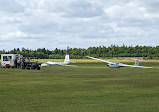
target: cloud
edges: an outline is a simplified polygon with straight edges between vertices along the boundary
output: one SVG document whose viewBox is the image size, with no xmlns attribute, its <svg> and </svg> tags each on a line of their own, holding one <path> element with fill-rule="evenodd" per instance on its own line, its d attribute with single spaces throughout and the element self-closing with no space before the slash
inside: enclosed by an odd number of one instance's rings
<svg viewBox="0 0 159 112">
<path fill-rule="evenodd" d="M 0 35 L 0 39 L 5 39 L 3 40 L 8 39 L 19 39 L 17 38 L 23 39 L 36 39 L 37 38 L 38 39 L 45 36 L 46 35 L 40 34 L 29 34 L 19 31 L 15 32 L 10 32 L 3 35 Z M 28 38 L 28 37 L 29 37 L 30 38 Z"/>
<path fill-rule="evenodd" d="M 0 10 L 6 12 L 13 13 L 17 13 L 25 11 L 24 10 L 24 8 L 22 4 L 21 4 L 16 0 L 0 0 Z"/>
<path fill-rule="evenodd" d="M 121 45 L 124 43 L 127 45 L 147 45 L 154 46 L 159 44 L 156 40 L 158 39 L 159 31 L 158 33 L 159 25 L 159 12 L 158 7 L 159 1 L 157 0 L 150 1 L 148 0 L 141 1 L 137 0 L 90 0 L 4 0 L 0 0 L 0 37 L 1 49 L 11 49 L 14 47 L 23 47 L 35 49 L 41 47 L 49 48 L 50 49 L 59 48 L 63 49 L 67 47 L 67 46 L 74 47 L 86 48 L 90 46 L 95 46 L 104 45 L 108 46 L 112 44 Z M 8 44 L 12 45 L 10 47 L 6 46 Z"/>
<path fill-rule="evenodd" d="M 103 10 L 101 9 L 100 5 L 94 4 L 94 2 L 87 0 L 58 0 L 41 0 L 38 5 L 38 10 L 42 12 L 47 12 L 52 14 L 52 13 L 60 16 L 67 17 L 77 17 L 82 18 L 80 17 L 87 18 L 103 15 L 101 14 L 103 14 Z M 41 10 L 42 9 L 44 10 Z"/>
</svg>

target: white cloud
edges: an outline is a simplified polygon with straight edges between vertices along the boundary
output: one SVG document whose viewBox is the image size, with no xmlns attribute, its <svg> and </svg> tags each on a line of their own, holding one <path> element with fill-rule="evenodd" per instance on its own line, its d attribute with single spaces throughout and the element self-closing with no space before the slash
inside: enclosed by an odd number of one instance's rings
<svg viewBox="0 0 159 112">
<path fill-rule="evenodd" d="M 137 0 L 91 0 L 4 0 L 0 0 L 0 38 L 1 48 L 11 49 L 14 47 L 24 47 L 31 48 L 35 49 L 41 47 L 45 47 L 50 49 L 59 48 L 66 48 L 67 46 L 74 47 L 86 48 L 90 46 L 94 46 L 105 45 L 107 46 L 112 44 L 121 45 L 124 43 L 128 45 L 158 45 L 159 43 L 155 40 L 158 40 L 159 32 L 158 33 L 159 25 L 159 7 L 158 9 L 159 1 L 157 0 L 150 1 L 148 0 L 141 1 Z M 6 47 L 5 43 L 10 43 L 11 47 Z M 18 45 L 15 43 L 20 43 Z M 25 38 L 25 42 L 23 41 Z"/>
<path fill-rule="evenodd" d="M 43 37 L 45 36 L 42 34 L 30 34 L 19 31 L 15 32 L 11 32 L 4 34 L 0 35 L 0 39 L 15 39 L 28 37 L 32 38 L 35 38 L 38 37 L 36 38 Z M 28 38 L 28 39 L 29 39 L 30 38 Z"/>
</svg>

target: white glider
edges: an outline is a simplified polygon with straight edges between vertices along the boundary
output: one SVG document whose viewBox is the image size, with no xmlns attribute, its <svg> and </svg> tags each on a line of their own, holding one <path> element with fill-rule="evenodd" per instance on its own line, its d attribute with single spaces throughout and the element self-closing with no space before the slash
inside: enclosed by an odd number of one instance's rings
<svg viewBox="0 0 159 112">
<path fill-rule="evenodd" d="M 153 68 L 151 67 L 139 66 L 139 60 L 136 60 L 135 64 L 133 65 L 129 65 L 118 62 L 112 62 L 100 59 L 88 56 L 87 55 L 88 58 L 100 61 L 108 63 L 107 67 L 108 66 L 110 68 L 116 68 L 125 67 L 129 67 L 142 68 Z"/>
<path fill-rule="evenodd" d="M 69 54 L 66 54 L 64 62 L 53 62 L 49 61 L 43 62 L 44 61 L 39 61 L 37 62 L 42 62 L 41 67 L 51 66 L 56 65 L 68 66 L 75 67 L 79 67 L 75 65 L 69 65 L 67 64 L 74 63 L 76 62 L 71 62 L 69 59 Z"/>
</svg>

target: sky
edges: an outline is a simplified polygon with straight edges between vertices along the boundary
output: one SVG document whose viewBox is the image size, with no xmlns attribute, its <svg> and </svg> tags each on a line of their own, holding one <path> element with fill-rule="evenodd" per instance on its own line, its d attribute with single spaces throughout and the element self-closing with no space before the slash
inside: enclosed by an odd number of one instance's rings
<svg viewBox="0 0 159 112">
<path fill-rule="evenodd" d="M 96 46 L 109 46 L 112 44 L 118 45 L 120 46 L 124 44 L 128 46 L 132 45 L 133 46 L 139 45 L 142 46 L 159 46 L 159 0 L 0 0 L 0 49 L 10 50 L 14 48 L 20 48 L 24 47 L 30 49 L 45 48 L 52 50 L 56 48 L 62 49 L 66 49 L 68 46 L 72 48 L 86 48 Z"/>
</svg>

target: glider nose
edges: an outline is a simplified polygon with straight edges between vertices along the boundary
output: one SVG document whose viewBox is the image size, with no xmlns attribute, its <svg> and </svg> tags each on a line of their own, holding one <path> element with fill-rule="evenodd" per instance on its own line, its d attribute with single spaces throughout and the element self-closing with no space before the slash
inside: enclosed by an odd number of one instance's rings
<svg viewBox="0 0 159 112">
<path fill-rule="evenodd" d="M 109 64 L 106 66 L 109 67 Z"/>
</svg>

